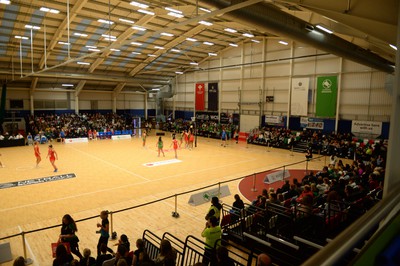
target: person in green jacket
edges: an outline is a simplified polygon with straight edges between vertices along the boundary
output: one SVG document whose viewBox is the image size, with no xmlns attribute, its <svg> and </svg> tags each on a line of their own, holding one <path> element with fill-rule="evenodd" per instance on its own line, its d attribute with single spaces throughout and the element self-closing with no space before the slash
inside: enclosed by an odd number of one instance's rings
<svg viewBox="0 0 400 266">
<path fill-rule="evenodd" d="M 158 153 L 158 157 L 160 157 L 160 152 L 162 152 L 164 158 L 165 156 L 163 149 L 163 144 L 162 137 L 160 136 L 158 141 L 157 143 Z"/>
<path fill-rule="evenodd" d="M 204 257 L 203 255 L 203 260 L 202 262 L 204 266 L 208 266 L 211 261 L 211 266 L 216 260 L 215 245 L 218 240 L 221 239 L 222 231 L 221 233 L 221 228 L 218 224 L 218 220 L 215 216 L 211 216 L 206 223 L 206 225 L 202 233 L 201 232 L 201 236 L 205 238 L 205 244 L 206 242 Z"/>
</svg>

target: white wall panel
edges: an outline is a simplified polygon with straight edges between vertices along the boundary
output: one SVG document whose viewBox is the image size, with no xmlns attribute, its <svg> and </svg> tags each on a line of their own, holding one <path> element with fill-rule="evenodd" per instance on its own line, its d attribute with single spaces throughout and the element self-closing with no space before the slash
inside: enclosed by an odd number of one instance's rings
<svg viewBox="0 0 400 266">
<path fill-rule="evenodd" d="M 111 101 L 112 99 L 112 94 L 110 93 L 102 93 L 86 92 L 82 92 L 79 96 L 79 100 L 102 100 L 107 101 L 107 100 Z"/>
<path fill-rule="evenodd" d="M 67 92 L 43 92 L 35 91 L 33 97 L 34 95 L 34 99 L 47 100 L 67 100 Z"/>
<path fill-rule="evenodd" d="M 79 100 L 79 109 L 82 110 L 90 110 L 91 108 L 91 102 L 88 100 Z"/>
<path fill-rule="evenodd" d="M 336 73 L 340 72 L 340 61 L 338 57 L 326 56 L 322 56 L 324 57 L 318 57 L 317 61 L 316 62 L 316 71 L 317 75 L 319 73 L 325 74 L 326 73 Z"/>
<path fill-rule="evenodd" d="M 289 75 L 290 73 L 290 65 L 287 63 L 277 62 L 273 62 L 275 63 L 269 63 L 266 65 L 265 72 L 265 76 L 270 77 L 286 75 Z"/>
<path fill-rule="evenodd" d="M 343 72 L 358 72 L 367 71 L 371 71 L 371 68 L 367 66 L 356 63 L 356 62 L 345 59 L 343 59 Z"/>
<path fill-rule="evenodd" d="M 244 78 L 261 78 L 262 74 L 262 68 L 261 64 L 257 64 L 259 65 L 247 66 L 245 66 L 244 69 Z"/>
<path fill-rule="evenodd" d="M 227 69 L 223 69 L 222 72 L 222 78 L 223 80 L 236 79 L 240 79 L 241 75 L 241 71 L 240 68 L 231 68 Z"/>
<path fill-rule="evenodd" d="M 312 58 L 308 58 L 306 59 L 296 60 L 294 61 L 293 70 L 293 76 L 299 75 L 307 75 L 312 74 L 315 72 L 316 64 L 315 60 Z"/>
</svg>

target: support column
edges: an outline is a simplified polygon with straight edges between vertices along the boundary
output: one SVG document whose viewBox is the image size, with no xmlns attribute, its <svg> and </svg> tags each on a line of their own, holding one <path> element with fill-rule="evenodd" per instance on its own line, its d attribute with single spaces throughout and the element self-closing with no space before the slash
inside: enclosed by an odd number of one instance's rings
<svg viewBox="0 0 400 266">
<path fill-rule="evenodd" d="M 34 99 L 33 92 L 30 92 L 30 114 L 33 115 L 34 115 Z"/>
<path fill-rule="evenodd" d="M 112 111 L 115 115 L 117 108 L 117 97 L 115 93 L 113 93 L 112 98 L 113 96 L 112 103 Z"/>
<path fill-rule="evenodd" d="M 262 49 L 262 60 L 263 62 L 261 66 L 262 71 L 261 76 L 261 90 L 260 109 L 260 119 L 259 124 L 261 125 L 263 121 L 261 121 L 263 114 L 264 116 L 265 110 L 266 99 L 265 88 L 265 76 L 266 62 L 265 64 L 266 58 L 266 48 L 267 40 L 264 36 L 262 43 L 263 48 Z"/>
<path fill-rule="evenodd" d="M 242 99 L 244 84 L 244 71 L 245 53 L 245 46 L 244 42 L 241 46 L 241 65 L 240 70 L 241 68 L 240 81 L 240 86 L 238 89 L 239 110 L 239 114 L 242 115 L 243 110 L 242 109 Z"/>
<path fill-rule="evenodd" d="M 343 58 L 341 57 L 338 59 L 340 60 L 339 75 L 338 74 L 337 95 L 336 111 L 335 124 L 335 133 L 338 133 L 339 112 L 340 111 L 339 106 L 340 108 L 341 94 L 341 87 L 343 63 Z"/>
<path fill-rule="evenodd" d="M 220 64 L 219 73 L 219 82 L 218 97 L 218 120 L 220 120 L 221 112 L 221 111 L 222 99 L 221 101 L 222 95 L 223 81 L 222 76 L 223 78 L 222 71 L 222 66 L 223 62 L 222 55 L 220 55 L 220 61 L 219 59 Z M 239 114 L 240 116 L 240 111 Z"/>
<path fill-rule="evenodd" d="M 290 64 L 289 83 L 288 98 L 287 115 L 286 128 L 289 129 L 290 123 L 291 104 L 291 99 L 292 85 L 293 71 L 294 63 L 293 65 L 294 51 L 294 43 L 295 42 L 291 41 L 291 55 Z"/>
<path fill-rule="evenodd" d="M 148 94 L 149 96 L 148 92 L 145 92 L 144 95 L 144 114 L 146 121 L 148 117 Z"/>
<path fill-rule="evenodd" d="M 75 96 L 75 105 L 74 110 L 75 108 L 75 114 L 78 115 L 79 115 L 79 97 L 76 93 Z"/>
<path fill-rule="evenodd" d="M 400 59 L 399 50 L 396 53 L 396 63 L 395 76 L 393 84 L 392 101 L 392 108 L 390 124 L 389 140 L 389 144 L 387 156 L 387 163 L 386 168 L 384 188 L 383 198 L 389 193 L 396 183 L 400 182 L 400 168 L 398 164 L 398 158 L 400 158 L 400 95 L 400 74 L 399 70 L 400 64 Z M 400 48 L 400 19 L 398 19 L 397 36 L 397 47 Z M 400 5 L 399 7 L 398 14 L 398 18 L 400 18 Z"/>
</svg>

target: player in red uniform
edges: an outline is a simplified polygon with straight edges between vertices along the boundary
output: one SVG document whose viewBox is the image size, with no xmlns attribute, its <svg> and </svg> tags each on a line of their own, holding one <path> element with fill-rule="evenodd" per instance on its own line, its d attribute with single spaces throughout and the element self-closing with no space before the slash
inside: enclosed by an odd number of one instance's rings
<svg viewBox="0 0 400 266">
<path fill-rule="evenodd" d="M 54 169 L 54 172 L 57 172 L 58 170 L 58 169 L 55 164 L 55 160 L 58 160 L 58 156 L 52 145 L 49 145 L 48 154 L 46 158 L 50 157 L 49 158 L 50 162 L 52 165 Z"/>
<path fill-rule="evenodd" d="M 41 163 L 41 154 L 39 148 L 38 142 L 36 140 L 34 143 L 34 152 L 36 159 L 36 168 L 40 167 L 39 166 L 40 161 Z"/>
<path fill-rule="evenodd" d="M 175 153 L 175 158 L 177 158 L 177 151 L 179 144 L 178 146 L 178 142 L 175 137 L 174 135 L 173 137 L 173 141 L 172 139 L 171 147 L 172 145 Z"/>
</svg>

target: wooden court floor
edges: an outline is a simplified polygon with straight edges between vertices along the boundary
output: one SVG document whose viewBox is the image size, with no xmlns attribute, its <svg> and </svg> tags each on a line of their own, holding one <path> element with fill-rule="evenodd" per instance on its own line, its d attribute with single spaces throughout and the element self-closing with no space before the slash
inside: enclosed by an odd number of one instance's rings
<svg viewBox="0 0 400 266">
<path fill-rule="evenodd" d="M 165 157 L 157 157 L 156 139 L 154 129 L 147 139 L 146 147 L 142 148 L 142 139 L 134 136 L 131 140 L 101 140 L 84 143 L 69 144 L 53 143 L 59 159 L 56 163 L 59 169 L 58 174 L 75 173 L 75 178 L 19 187 L 0 189 L 0 238 L 6 236 L 61 223 L 61 219 L 64 214 L 71 214 L 75 220 L 97 215 L 101 210 L 113 211 L 144 203 L 193 189 L 287 164 L 304 160 L 304 155 L 280 149 L 274 149 L 242 143 L 228 142 L 227 147 L 222 147 L 219 140 L 198 138 L 197 146 L 194 150 L 182 149 L 178 150 L 178 158 L 180 162 L 151 167 L 144 166 L 144 164 L 174 159 L 174 153 L 170 148 L 171 138 L 168 132 L 164 137 Z M 113 229 L 118 235 L 125 234 L 129 237 L 132 247 L 146 228 L 159 235 L 167 231 L 183 239 L 189 234 L 199 237 L 205 223 L 204 217 L 210 204 L 204 204 L 196 207 L 188 204 L 190 193 L 177 198 L 179 218 L 174 218 L 170 215 L 174 210 L 175 202 L 173 198 L 154 204 L 113 215 Z M 43 160 L 39 168 L 35 168 L 35 159 L 32 146 L 6 148 L 0 149 L 1 159 L 5 167 L 0 169 L 0 183 L 4 183 L 53 176 L 52 168 L 49 161 L 45 159 L 47 152 L 47 145 L 40 145 Z M 55 228 L 26 235 L 27 256 L 34 261 L 33 265 L 51 265 L 52 261 L 50 243 L 57 241 L 61 228 Z M 98 238 L 96 224 L 101 219 L 92 219 L 78 223 L 78 235 L 80 239 L 80 249 L 89 247 L 95 255 Z M 10 242 L 13 256 L 23 255 L 22 241 L 20 236 L 0 242 Z M 227 183 L 232 195 L 221 199 L 225 203 L 232 204 L 233 195 L 238 192 L 238 181 Z M 321 169 L 325 162 L 323 158 L 309 163 L 309 169 Z M 305 168 L 305 162 L 291 167 L 298 169 Z M 116 243 L 111 241 L 109 245 Z"/>
</svg>

